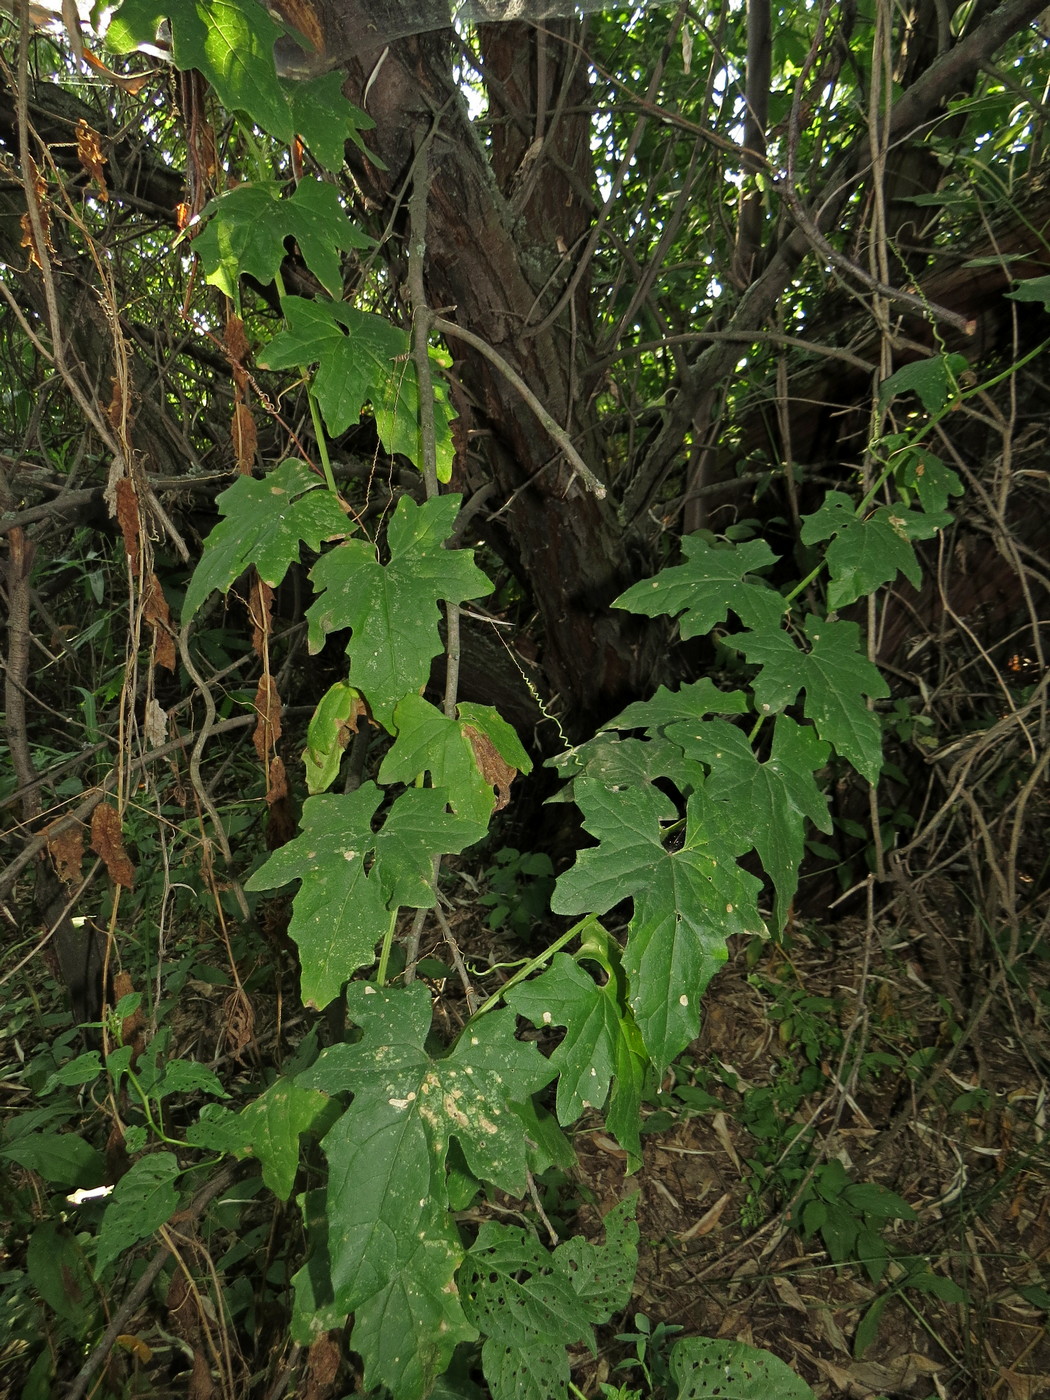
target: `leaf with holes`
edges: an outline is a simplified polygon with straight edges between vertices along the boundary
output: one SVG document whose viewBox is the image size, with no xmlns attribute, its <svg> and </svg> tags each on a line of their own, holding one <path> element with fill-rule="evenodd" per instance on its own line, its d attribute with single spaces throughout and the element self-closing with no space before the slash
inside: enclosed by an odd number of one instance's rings
<svg viewBox="0 0 1050 1400">
<path fill-rule="evenodd" d="M 319 651 L 328 633 L 348 627 L 354 631 L 346 649 L 351 661 L 350 682 L 366 696 L 376 720 L 392 731 L 396 704 L 409 692 L 423 689 L 434 657 L 441 653 L 438 601 L 458 603 L 490 593 L 493 585 L 474 563 L 472 551 L 444 549 L 459 506 L 459 496 L 447 495 L 417 505 L 406 496 L 400 500 L 388 527 L 389 563 L 380 564 L 373 545 L 354 539 L 322 556 L 310 574 L 318 599 L 307 612 L 310 651 Z"/>
<path fill-rule="evenodd" d="M 774 626 L 788 607 L 782 595 L 748 576 L 775 563 L 777 558 L 765 541 L 755 540 L 734 546 L 713 546 L 699 534 L 683 537 L 681 543 L 687 562 L 661 570 L 655 577 L 633 585 L 616 599 L 613 605 L 646 616 L 677 616 L 682 639 L 705 635 L 725 620 L 731 610 L 748 626 Z"/>
<path fill-rule="evenodd" d="M 860 652 L 860 630 L 856 622 L 828 621 L 811 616 L 806 619 L 805 630 L 810 649 L 804 652 L 784 631 L 748 633 L 731 639 L 733 646 L 742 652 L 750 663 L 760 668 L 753 685 L 757 701 L 765 712 L 778 712 L 792 704 L 801 690 L 806 691 L 805 716 L 813 722 L 819 735 L 871 782 L 876 782 L 882 765 L 881 727 L 877 716 L 867 708 L 864 697 L 883 698 L 889 694 L 888 686 L 876 667 Z"/>
<path fill-rule="evenodd" d="M 212 591 L 225 592 L 253 564 L 262 580 L 273 588 L 282 581 L 290 564 L 299 560 L 301 542 L 317 552 L 324 541 L 344 535 L 349 522 L 337 500 L 302 461 L 288 460 L 262 480 L 242 475 L 216 499 L 223 518 L 205 540 L 204 551 L 187 588 L 182 614 L 183 624 L 193 617 Z"/>
<path fill-rule="evenodd" d="M 918 395 L 927 413 L 934 414 L 945 408 L 958 393 L 958 377 L 969 368 L 969 362 L 963 354 L 953 353 L 920 360 L 904 366 L 881 383 L 879 397 L 880 408 L 885 408 L 894 397 L 913 392 Z"/>
<path fill-rule="evenodd" d="M 424 1047 L 431 1020 L 431 996 L 419 983 L 394 991 L 356 981 L 347 990 L 347 1017 L 363 1031 L 360 1042 L 330 1046 L 296 1082 L 332 1094 L 353 1090 L 353 1102 L 322 1141 L 330 1170 L 328 1193 L 328 1251 L 334 1295 L 338 1306 L 349 1313 L 394 1281 L 417 1252 L 420 1234 L 432 1207 L 446 1207 L 445 1161 L 450 1140 L 455 1137 L 473 1175 L 515 1196 L 525 1192 L 527 1142 L 525 1126 L 513 1111 L 512 1100 L 524 1100 L 548 1083 L 554 1074 L 535 1047 L 515 1040 L 513 1012 L 499 1010 L 469 1024 L 450 1054 L 434 1060 Z"/>
<path fill-rule="evenodd" d="M 781 1360 L 770 1353 L 740 1342 L 710 1338 L 686 1338 L 677 1341 L 671 1351 L 670 1371 L 677 1388 L 677 1400 L 704 1400 L 717 1395 L 720 1400 L 817 1400 L 812 1389 Z"/>
<path fill-rule="evenodd" d="M 171 1152 L 158 1152 L 139 1158 L 117 1183 L 107 1202 L 98 1239 L 94 1271 L 98 1275 L 123 1252 L 151 1235 L 173 1215 L 178 1205 L 178 1193 L 174 1185 L 181 1171 L 176 1157 Z"/>
<path fill-rule="evenodd" d="M 466 1317 L 486 1336 L 481 1361 L 494 1400 L 555 1400 L 568 1395 L 569 1363 L 565 1348 L 583 1341 L 594 1351 L 593 1329 L 628 1303 L 637 1264 L 636 1196 L 618 1205 L 606 1218 L 606 1241 L 596 1246 L 576 1237 L 550 1252 L 539 1243 L 533 1231 L 491 1223 L 483 1224 L 460 1272 L 460 1288 Z"/>
</svg>

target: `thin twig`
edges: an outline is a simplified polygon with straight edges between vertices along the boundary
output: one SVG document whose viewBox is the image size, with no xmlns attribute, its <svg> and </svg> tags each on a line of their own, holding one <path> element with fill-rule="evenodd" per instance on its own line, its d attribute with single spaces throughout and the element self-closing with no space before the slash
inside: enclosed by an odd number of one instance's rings
<svg viewBox="0 0 1050 1400">
<path fill-rule="evenodd" d="M 513 367 L 490 345 L 480 337 L 462 327 L 439 316 L 433 316 L 432 328 L 447 337 L 459 339 L 476 350 L 508 380 L 566 456 L 587 487 L 601 500 L 607 495 L 605 486 L 583 460 L 565 432 Z"/>
<path fill-rule="evenodd" d="M 92 1379 L 105 1362 L 117 1339 L 126 1329 L 128 1322 L 148 1295 L 155 1281 L 165 1266 L 172 1250 L 166 1243 L 154 1255 L 131 1291 L 112 1317 L 109 1325 L 65 1393 L 64 1400 L 80 1400 L 86 1393 Z M 183 1219 L 194 1219 L 200 1216 L 211 1202 L 233 1181 L 237 1171 L 235 1164 L 221 1168 L 216 1176 L 201 1189 L 181 1214 Z"/>
</svg>

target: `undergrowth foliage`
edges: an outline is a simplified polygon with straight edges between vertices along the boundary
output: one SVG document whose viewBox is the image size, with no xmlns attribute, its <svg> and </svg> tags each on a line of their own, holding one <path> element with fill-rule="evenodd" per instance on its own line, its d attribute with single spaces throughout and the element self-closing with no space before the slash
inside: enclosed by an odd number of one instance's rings
<svg viewBox="0 0 1050 1400">
<path fill-rule="evenodd" d="M 220 516 L 184 593 L 183 630 L 247 573 L 262 599 L 309 555 L 308 647 L 318 653 L 332 634 L 348 635 L 346 673 L 330 686 L 308 725 L 305 800 L 297 833 L 258 864 L 244 884 L 251 896 L 288 891 L 305 1007 L 340 1009 L 351 1033 L 319 1050 L 315 1041 L 246 1107 L 227 1107 L 228 1090 L 211 1070 L 166 1055 L 162 1036 L 143 1051 L 130 1032 L 141 998 L 127 994 L 109 1013 L 101 1045 L 69 1060 L 39 1086 L 43 1104 L 62 1087 L 133 1101 L 142 1118 L 123 1135 L 132 1163 L 99 1210 L 96 1233 L 75 1241 L 46 1223 L 34 1234 L 29 1271 L 75 1335 L 94 1314 L 54 1284 L 59 1269 L 103 1290 L 133 1249 L 179 1215 L 209 1175 L 252 1157 L 267 1191 L 290 1202 L 306 1155 L 312 1183 L 296 1197 L 308 1250 L 295 1276 L 291 1336 L 305 1347 L 352 1322 L 349 1345 L 363 1362 L 365 1386 L 404 1400 L 424 1400 L 464 1343 L 480 1342 L 485 1379 L 496 1400 L 547 1400 L 570 1392 L 568 1352 L 628 1305 L 638 1252 L 633 1196 L 607 1215 L 603 1244 L 573 1238 L 548 1249 L 532 1225 L 486 1219 L 471 1239 L 457 1218 L 480 1195 L 522 1200 L 537 1176 L 574 1160 L 566 1130 L 597 1110 L 637 1171 L 643 1094 L 699 1032 L 701 999 L 735 935 L 778 933 L 788 920 L 808 836 L 832 831 L 827 783 L 846 764 L 873 786 L 883 765 L 879 702 L 889 694 L 857 623 L 837 614 L 898 578 L 920 579 L 915 545 L 946 527 L 961 482 L 928 447 L 932 426 L 965 397 L 959 357 L 947 354 L 901 369 L 884 383 L 882 410 L 897 396 L 919 396 L 907 433 L 872 437 L 870 474 L 859 502 L 834 489 L 801 524 L 805 574 L 760 538 L 685 537 L 681 560 L 622 592 L 617 608 L 674 621 L 681 639 L 712 638 L 740 659 L 734 690 L 704 678 L 634 704 L 552 762 L 592 841 L 555 882 L 550 909 L 572 923 L 472 1013 L 450 1042 L 434 1032 L 434 995 L 397 947 L 414 912 L 434 909 L 441 861 L 483 841 L 531 761 L 514 729 L 493 707 L 449 699 L 443 710 L 421 697 L 443 643 L 440 621 L 493 589 L 470 548 L 451 548 L 461 499 L 438 488 L 451 472 L 453 410 L 408 331 L 340 302 L 339 250 L 368 247 L 329 183 L 305 174 L 293 185 L 255 177 L 211 202 L 191 246 L 207 279 L 237 304 L 242 277 L 277 286 L 289 236 L 324 290 L 313 299 L 281 295 L 284 327 L 257 356 L 269 370 L 307 373 L 322 461 L 285 460 L 258 479 L 244 474 L 218 498 Z M 300 133 L 320 165 L 339 165 L 344 139 L 366 142 L 368 122 L 329 81 L 280 83 L 270 59 L 278 30 L 260 5 L 224 6 L 223 17 L 174 0 L 125 0 L 109 32 L 118 51 L 154 40 L 160 20 L 170 20 L 175 64 L 200 70 L 238 121 L 289 143 Z M 427 499 L 401 498 L 381 527 L 358 521 L 336 487 L 322 447 L 370 407 L 382 447 L 413 462 L 427 478 Z M 707 1395 L 720 1376 L 733 1394 L 802 1397 L 808 1390 L 781 1362 L 735 1343 L 682 1339 L 669 1363 L 680 1398 Z M 59 1185 L 102 1173 L 98 1153 L 48 1119 L 46 1111 L 2 1151 Z M 335 791 L 348 741 L 367 725 L 387 744 L 376 778 Z M 548 1054 L 522 1026 L 561 1032 Z M 806 1231 L 830 1229 L 824 1206 L 812 1206 Z M 203 1109 L 171 1116 L 167 1108 L 204 1097 Z M 47 1394 L 46 1362 L 26 1393 Z M 759 911 L 766 881 L 773 894 L 771 916 Z M 281 780 L 266 750 L 271 793 Z"/>
</svg>

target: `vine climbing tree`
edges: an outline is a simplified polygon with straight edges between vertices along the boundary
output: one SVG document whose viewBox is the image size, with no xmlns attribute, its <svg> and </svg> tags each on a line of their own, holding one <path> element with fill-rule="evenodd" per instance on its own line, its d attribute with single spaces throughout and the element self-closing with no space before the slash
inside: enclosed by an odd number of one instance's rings
<svg viewBox="0 0 1050 1400">
<path fill-rule="evenodd" d="M 12 847 L 0 884 L 14 939 L 8 980 L 44 960 L 69 995 L 76 1023 L 31 1063 L 36 1109 L 15 1115 L 0 1155 L 26 1175 L 17 1204 L 28 1281 L 15 1290 L 23 1395 L 124 1393 L 115 1339 L 145 1366 L 133 1321 L 158 1278 L 198 1394 L 278 1394 L 304 1355 L 307 1388 L 357 1357 L 366 1392 L 470 1394 L 472 1359 L 496 1400 L 569 1394 L 569 1353 L 629 1304 L 639 1241 L 630 1183 L 596 1239 L 541 1240 L 538 1178 L 572 1166 L 574 1125 L 599 1113 L 631 1177 L 642 1166 L 642 1101 L 701 1030 L 701 1000 L 733 942 L 780 936 L 791 919 L 807 854 L 843 834 L 831 797 L 867 822 L 868 892 L 905 871 L 879 816 L 888 735 L 893 781 L 907 785 L 903 735 L 924 686 L 901 665 L 909 627 L 984 608 L 967 631 L 985 656 L 1008 614 L 1027 622 L 1039 662 L 1040 523 L 1011 492 L 1029 443 L 1016 396 L 1050 335 L 1041 120 L 1018 75 L 1046 67 L 1036 2 L 967 5 L 663 8 L 393 36 L 367 1 L 123 0 L 96 41 L 86 15 L 34 30 L 28 12 L 3 23 L 0 198 L 7 630 L 5 709 Z M 510 965 L 483 971 L 449 925 L 451 878 L 474 881 L 510 824 L 549 886 Z M 714 1375 L 787 1397 L 812 1393 L 784 1363 L 739 1343 L 687 1340 L 670 1357 L 680 1396 L 702 1396 Z M 295 1242 L 269 1248 L 269 1272 L 206 1308 L 189 1259 L 221 1230 L 256 1230 L 266 1212 Z M 964 524 L 964 482 L 977 504 L 968 528 L 998 534 L 996 597 L 969 598 L 936 555 Z M 226 989 L 215 1053 L 186 1035 L 203 946 L 223 950 Z M 217 1343 L 226 1327 L 251 1330 L 264 1286 L 284 1341 L 258 1373 Z M 43 1306 L 52 1325 L 41 1348 L 30 1324 Z M 72 739 L 60 708 L 79 695 Z"/>
</svg>

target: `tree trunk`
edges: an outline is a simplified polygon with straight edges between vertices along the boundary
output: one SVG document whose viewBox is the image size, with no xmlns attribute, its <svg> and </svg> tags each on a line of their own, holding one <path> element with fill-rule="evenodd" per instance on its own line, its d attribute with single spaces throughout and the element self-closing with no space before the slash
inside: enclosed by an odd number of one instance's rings
<svg viewBox="0 0 1050 1400">
<path fill-rule="evenodd" d="M 395 214 L 395 230 L 406 238 L 408 230 L 393 205 L 417 174 L 416 152 L 431 129 L 425 277 L 429 305 L 485 341 L 513 368 L 587 457 L 596 431 L 586 275 L 570 283 L 594 207 L 586 75 L 577 26 L 548 27 L 541 41 L 530 25 L 491 29 L 481 38 L 495 126 L 491 154 L 482 147 L 452 74 L 450 32 L 410 38 L 355 55 L 345 66 L 347 96 L 377 121 L 367 141 L 386 169 L 362 159 L 354 174 L 381 227 Z M 472 450 L 457 464 L 456 487 L 468 494 L 494 482 L 484 533 L 526 588 L 543 622 L 545 671 L 570 733 L 580 733 L 649 685 L 656 658 L 655 629 L 608 605 L 640 573 L 641 561 L 627 557 L 615 507 L 586 488 L 507 377 L 477 350 L 449 336 L 457 380 L 456 405 L 466 419 Z M 353 39 L 366 31 L 364 5 L 320 0 L 313 7 L 328 53 L 354 52 Z"/>
</svg>

